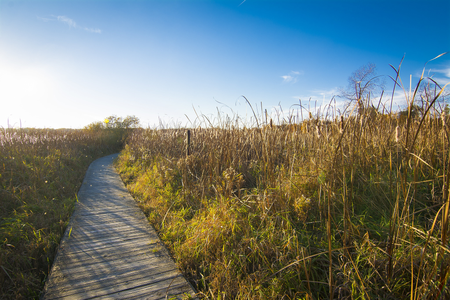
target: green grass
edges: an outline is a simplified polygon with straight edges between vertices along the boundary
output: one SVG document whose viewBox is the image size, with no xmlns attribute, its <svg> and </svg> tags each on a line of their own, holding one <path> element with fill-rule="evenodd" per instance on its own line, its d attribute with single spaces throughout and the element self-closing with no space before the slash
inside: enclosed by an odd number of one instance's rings
<svg viewBox="0 0 450 300">
<path fill-rule="evenodd" d="M 438 86 L 435 94 L 422 94 L 424 115 L 398 118 L 396 112 L 370 110 L 338 115 L 333 107 L 298 124 L 289 121 L 289 117 L 276 126 L 262 114 L 254 113 L 259 122 L 250 128 L 241 124 L 239 116 L 217 117 L 218 126 L 211 126 L 212 120 L 204 118 L 206 126 L 191 128 L 190 156 L 186 155 L 186 129 L 151 129 L 135 131 L 129 138 L 117 162 L 117 167 L 125 183 L 173 254 L 178 264 L 204 298 L 301 299 L 442 299 L 450 297 L 449 195 L 450 170 L 449 143 L 449 118 L 439 105 L 442 95 Z M 418 82 L 414 95 L 418 98 L 423 79 Z M 357 111 L 357 103 L 351 103 L 350 110 Z"/>
<path fill-rule="evenodd" d="M 27 299 L 38 298 L 51 267 L 58 246 L 76 202 L 76 195 L 90 163 L 97 158 L 120 151 L 124 132 L 113 129 L 95 130 L 10 129 L 1 129 L 0 134 L 0 282 L 0 299 Z"/>
</svg>

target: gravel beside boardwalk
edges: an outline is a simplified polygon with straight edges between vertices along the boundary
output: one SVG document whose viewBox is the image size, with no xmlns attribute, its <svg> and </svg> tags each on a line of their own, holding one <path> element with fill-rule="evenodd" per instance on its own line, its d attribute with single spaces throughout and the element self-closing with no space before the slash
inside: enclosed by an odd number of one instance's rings
<svg viewBox="0 0 450 300">
<path fill-rule="evenodd" d="M 89 299 L 93 298 L 104 299 L 167 299 L 176 296 L 181 299 L 185 295 L 195 296 L 194 290 L 178 270 L 168 254 L 166 249 L 129 193 L 112 165 L 115 154 L 98 159 L 91 164 L 78 194 L 78 202 L 62 240 L 53 266 L 44 290 L 43 299 Z"/>
</svg>

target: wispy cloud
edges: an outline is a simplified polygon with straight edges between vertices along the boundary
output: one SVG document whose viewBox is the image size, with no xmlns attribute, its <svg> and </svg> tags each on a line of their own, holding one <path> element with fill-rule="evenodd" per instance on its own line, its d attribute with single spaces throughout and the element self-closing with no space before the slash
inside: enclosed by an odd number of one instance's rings
<svg viewBox="0 0 450 300">
<path fill-rule="evenodd" d="M 445 69 L 443 69 L 435 70 L 435 72 L 443 73 L 446 77 L 450 78 L 450 67 L 449 67 Z"/>
<path fill-rule="evenodd" d="M 65 16 L 57 16 L 57 20 L 68 25 L 70 27 L 77 28 L 77 26 L 76 22 L 69 18 Z"/>
<path fill-rule="evenodd" d="M 297 82 L 297 80 L 298 76 L 303 75 L 304 75 L 304 72 L 302 71 L 291 71 L 289 74 L 281 76 L 282 79 L 283 77 L 283 82 L 286 83 L 293 83 Z"/>
<path fill-rule="evenodd" d="M 305 110 L 313 113 L 324 112 L 325 109 L 330 109 L 330 107 L 339 111 L 343 111 L 347 102 L 337 96 L 339 93 L 339 89 L 336 87 L 328 90 L 312 90 L 302 95 L 291 97 L 301 102 L 303 107 Z"/>
<path fill-rule="evenodd" d="M 285 76 L 280 76 L 282 77 L 284 82 L 290 82 L 294 80 L 294 77 L 290 75 L 283 75 Z"/>
<path fill-rule="evenodd" d="M 313 94 L 321 96 L 323 100 L 330 99 L 334 96 L 338 95 L 339 93 L 339 89 L 337 88 L 333 88 L 329 90 L 313 90 L 312 92 Z"/>
<path fill-rule="evenodd" d="M 102 33 L 102 30 L 101 30 L 97 28 L 93 29 L 95 28 L 83 28 L 84 30 L 95 33 L 100 33 L 98 34 Z"/>
<path fill-rule="evenodd" d="M 37 19 L 45 22 L 51 21 L 55 21 L 55 19 L 53 18 L 46 18 L 37 16 Z"/>
<path fill-rule="evenodd" d="M 324 103 L 328 102 L 340 93 L 338 88 L 332 88 L 328 90 L 313 90 L 308 93 L 308 95 L 296 96 L 292 97 L 295 99 L 300 99 L 303 101 L 324 102 Z"/>
<path fill-rule="evenodd" d="M 385 112 L 397 112 L 403 109 L 407 106 L 408 100 L 408 93 L 402 90 L 396 90 L 394 94 L 390 93 L 388 93 L 384 94 L 381 100 L 380 108 L 380 111 Z"/>
<path fill-rule="evenodd" d="M 102 33 L 102 30 L 97 28 L 91 28 L 79 26 L 74 20 L 65 16 L 52 16 L 52 18 L 48 18 L 40 17 L 38 15 L 37 19 L 46 22 L 53 21 L 57 21 L 63 23 L 67 25 L 71 28 L 80 29 L 90 32 L 94 33 L 98 33 L 98 34 Z"/>
<path fill-rule="evenodd" d="M 243 0 L 238 6 L 238 7 L 242 5 L 242 4 L 246 2 L 246 0 Z"/>
<path fill-rule="evenodd" d="M 450 67 L 447 68 L 441 69 L 431 69 L 430 72 L 435 73 L 430 76 L 434 80 L 440 85 L 444 85 L 450 82 Z"/>
</svg>

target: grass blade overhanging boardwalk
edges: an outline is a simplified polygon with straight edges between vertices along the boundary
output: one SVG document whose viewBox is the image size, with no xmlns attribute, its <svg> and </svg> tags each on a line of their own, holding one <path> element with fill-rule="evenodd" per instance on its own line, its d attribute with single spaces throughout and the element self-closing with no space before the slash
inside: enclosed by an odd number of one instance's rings
<svg viewBox="0 0 450 300">
<path fill-rule="evenodd" d="M 91 164 L 78 194 L 78 203 L 60 245 L 56 259 L 45 287 L 43 299 L 84 299 L 97 298 L 120 299 L 159 299 L 168 297 L 188 295 L 195 296 L 191 286 L 177 269 L 155 232 L 127 190 L 111 164 L 116 155 L 111 155 L 95 161 Z"/>
</svg>

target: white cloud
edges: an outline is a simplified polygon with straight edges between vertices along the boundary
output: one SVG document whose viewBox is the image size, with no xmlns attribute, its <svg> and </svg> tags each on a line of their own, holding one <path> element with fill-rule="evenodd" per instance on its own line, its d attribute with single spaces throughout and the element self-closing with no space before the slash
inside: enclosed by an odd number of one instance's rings
<svg viewBox="0 0 450 300">
<path fill-rule="evenodd" d="M 329 118 L 333 116 L 335 111 L 338 114 L 343 112 L 348 102 L 336 96 L 339 94 L 339 89 L 335 87 L 328 90 L 313 90 L 306 94 L 299 96 L 291 97 L 300 101 L 303 108 L 303 116 L 308 118 L 308 112 L 310 112 L 314 115 L 318 114 L 322 117 L 326 116 Z"/>
<path fill-rule="evenodd" d="M 296 99 L 309 100 L 317 102 L 325 102 L 330 101 L 333 97 L 338 95 L 339 93 L 339 89 L 337 88 L 331 88 L 333 89 L 325 90 L 314 90 L 310 91 L 308 95 L 296 96 L 292 97 Z"/>
<path fill-rule="evenodd" d="M 283 78 L 283 82 L 286 83 L 293 83 L 297 82 L 298 75 L 299 76 L 304 75 L 304 72 L 302 71 L 291 71 L 288 75 L 284 75 L 280 77 Z"/>
<path fill-rule="evenodd" d="M 440 85 L 442 86 L 450 82 L 450 67 L 442 69 L 430 69 L 430 73 L 434 73 L 435 74 L 430 74 L 430 77 L 434 80 Z"/>
<path fill-rule="evenodd" d="M 408 92 L 401 89 L 397 89 L 394 94 L 390 93 L 385 93 L 382 98 L 381 101 L 380 107 L 380 111 L 389 112 L 397 112 L 403 109 L 407 106 L 409 94 Z"/>
<path fill-rule="evenodd" d="M 76 22 L 75 22 L 71 19 L 65 16 L 57 16 L 57 20 L 66 24 L 70 26 L 69 27 L 77 28 Z"/>
<path fill-rule="evenodd" d="M 284 82 L 290 82 L 294 80 L 294 77 L 293 77 L 289 75 L 283 75 L 285 76 L 280 76 L 282 77 Z"/>
<path fill-rule="evenodd" d="M 102 32 L 102 30 L 97 28 L 94 28 L 82 27 L 78 25 L 77 24 L 74 20 L 69 18 L 65 16 L 51 16 L 54 18 L 47 18 L 39 17 L 38 15 L 37 19 L 45 22 L 52 21 L 58 21 L 67 25 L 71 28 L 80 29 L 90 32 L 95 33 L 101 34 Z"/>
<path fill-rule="evenodd" d="M 312 93 L 322 96 L 323 98 L 328 97 L 330 98 L 334 96 L 339 94 L 339 90 L 337 88 L 333 88 L 329 90 L 313 90 Z"/>
<path fill-rule="evenodd" d="M 432 77 L 435 82 L 436 82 L 442 87 L 447 84 L 450 83 L 450 78 L 436 77 Z"/>
<path fill-rule="evenodd" d="M 37 16 L 37 19 L 45 22 L 52 21 L 56 20 L 55 19 L 45 18 Z"/>
<path fill-rule="evenodd" d="M 102 30 L 97 28 L 93 29 L 95 28 L 84 28 L 84 30 L 95 33 L 100 33 L 98 34 L 102 33 Z"/>
<path fill-rule="evenodd" d="M 443 69 L 432 69 L 429 71 L 433 72 L 440 73 L 444 75 L 444 76 L 449 78 L 450 80 L 450 67 Z"/>
</svg>

